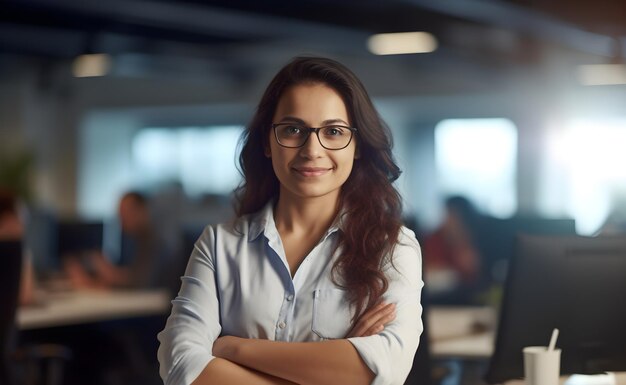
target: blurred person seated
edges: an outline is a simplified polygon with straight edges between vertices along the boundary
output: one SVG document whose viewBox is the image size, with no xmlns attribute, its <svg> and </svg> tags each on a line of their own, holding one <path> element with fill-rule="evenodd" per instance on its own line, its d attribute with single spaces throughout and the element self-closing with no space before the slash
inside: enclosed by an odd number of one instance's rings
<svg viewBox="0 0 626 385">
<path fill-rule="evenodd" d="M 87 250 L 68 252 L 63 255 L 63 267 L 74 288 L 94 290 L 137 289 L 171 289 L 174 270 L 171 266 L 175 251 L 167 241 L 167 234 L 163 235 L 154 219 L 152 208 L 147 197 L 138 192 L 128 192 L 120 198 L 118 206 L 118 217 L 124 242 L 129 247 L 123 248 L 120 263 L 114 263 L 100 250 Z M 154 384 L 158 377 L 158 369 L 154 366 L 157 346 L 155 336 L 164 323 L 162 315 L 143 318 L 120 319 L 110 322 L 92 324 L 83 328 L 83 333 L 88 333 L 89 340 L 86 344 L 83 338 L 72 338 L 69 343 L 80 356 L 77 360 L 76 383 L 111 384 Z M 93 341 L 97 341 L 98 349 L 92 349 Z"/>
<path fill-rule="evenodd" d="M 425 237 L 423 245 L 425 282 L 427 282 L 433 302 L 467 303 L 471 301 L 471 291 L 478 283 L 480 276 L 480 265 L 481 257 L 478 246 L 478 232 L 481 216 L 467 198 L 459 196 L 454 196 L 447 199 L 445 203 L 445 216 L 441 226 L 429 235 Z"/>
<path fill-rule="evenodd" d="M 99 289 L 116 288 L 134 288 L 138 289 L 159 288 L 171 288 L 173 281 L 171 266 L 177 258 L 175 245 L 167 241 L 170 237 L 159 234 L 151 214 L 147 198 L 139 192 L 128 192 L 121 197 L 119 204 L 118 213 L 123 237 L 129 244 L 127 250 L 130 254 L 128 263 L 120 265 L 113 264 L 101 251 L 88 251 L 80 255 L 69 255 L 64 258 L 64 268 L 73 285 L 77 288 Z"/>
<path fill-rule="evenodd" d="M 14 241 L 23 240 L 24 234 L 24 226 L 18 210 L 18 201 L 15 195 L 11 191 L 0 188 L 0 241 Z M 27 305 L 35 303 L 35 277 L 32 260 L 30 253 L 25 250 L 22 261 L 22 275 L 20 281 L 19 305 Z"/>
</svg>

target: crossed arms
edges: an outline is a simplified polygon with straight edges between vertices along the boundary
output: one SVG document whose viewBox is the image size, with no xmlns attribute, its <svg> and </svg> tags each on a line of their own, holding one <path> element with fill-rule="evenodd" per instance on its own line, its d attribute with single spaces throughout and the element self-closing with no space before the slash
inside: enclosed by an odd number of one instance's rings
<svg viewBox="0 0 626 385">
<path fill-rule="evenodd" d="M 215 279 L 214 259 L 211 254 L 213 240 L 211 236 L 205 244 L 199 243 L 192 254 L 179 295 L 172 303 L 173 309 L 165 328 L 159 335 L 159 350 L 160 374 L 166 385 L 196 385 L 229 383 L 272 384 L 371 383 L 375 385 L 402 384 L 409 372 L 422 330 L 420 296 L 422 285 L 419 247 L 413 237 L 406 243 L 397 245 L 394 255 L 394 267 L 386 271 L 390 286 L 383 297 L 383 301 L 394 304 L 395 308 L 374 308 L 362 315 L 345 338 L 311 342 L 286 342 L 225 336 L 221 325 L 218 289 Z M 208 239 L 212 232 L 204 232 Z"/>
<path fill-rule="evenodd" d="M 361 358 L 354 346 L 346 339 L 342 339 L 319 342 L 281 342 L 257 339 L 249 339 L 227 336 L 216 339 L 213 346 L 213 358 L 193 383 L 193 385 L 242 383 L 265 384 L 328 384 L 332 383 L 351 384 L 368 384 L 372 382 L 374 374 Z M 383 330 L 385 324 L 395 319 L 395 305 L 382 303 L 362 315 L 347 337 L 360 337 L 372 335 Z"/>
</svg>

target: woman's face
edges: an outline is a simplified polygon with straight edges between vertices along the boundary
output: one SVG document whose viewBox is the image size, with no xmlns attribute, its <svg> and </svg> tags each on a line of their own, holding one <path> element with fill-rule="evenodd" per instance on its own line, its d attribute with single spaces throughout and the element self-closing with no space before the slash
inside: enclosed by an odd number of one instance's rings
<svg viewBox="0 0 626 385">
<path fill-rule="evenodd" d="M 269 147 L 265 149 L 265 154 L 271 158 L 274 171 L 281 185 L 280 190 L 281 197 L 288 195 L 302 198 L 327 197 L 334 199 L 338 199 L 341 187 L 347 179 L 352 169 L 356 151 L 356 141 L 353 137 L 348 147 L 338 150 L 328 150 L 323 147 L 315 134 L 311 133 L 304 146 L 297 148 L 286 148 L 279 145 L 272 130 L 270 130 Z M 285 90 L 279 100 L 273 119 L 273 123 L 299 123 L 309 127 L 318 127 L 333 124 L 351 126 L 348 116 L 348 111 L 340 95 L 333 89 L 320 83 L 294 85 Z"/>
</svg>

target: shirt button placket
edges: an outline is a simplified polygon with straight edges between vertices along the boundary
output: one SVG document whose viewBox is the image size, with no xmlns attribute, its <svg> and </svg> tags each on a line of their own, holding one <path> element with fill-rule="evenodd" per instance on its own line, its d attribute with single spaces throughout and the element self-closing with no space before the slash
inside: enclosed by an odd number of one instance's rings
<svg viewBox="0 0 626 385">
<path fill-rule="evenodd" d="M 286 320 L 289 314 L 293 313 L 294 300 L 295 296 L 291 293 L 287 292 L 284 297 L 284 300 L 278 324 L 277 325 L 277 339 L 285 341 L 289 341 L 289 332 L 288 332 Z"/>
</svg>

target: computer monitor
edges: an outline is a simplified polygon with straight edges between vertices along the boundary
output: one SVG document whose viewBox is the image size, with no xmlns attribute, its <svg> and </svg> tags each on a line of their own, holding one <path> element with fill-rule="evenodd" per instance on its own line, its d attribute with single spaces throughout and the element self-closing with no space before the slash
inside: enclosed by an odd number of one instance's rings
<svg viewBox="0 0 626 385">
<path fill-rule="evenodd" d="M 486 376 L 487 382 L 493 384 L 523 377 L 523 362 L 522 347 L 534 345 L 547 346 L 553 329 L 559 327 L 560 333 L 557 346 L 562 349 L 561 362 L 561 374 L 591 374 L 606 371 L 626 371 L 626 237 L 560 237 L 519 236 L 505 287 L 495 348 Z"/>
<path fill-rule="evenodd" d="M 59 257 L 69 254 L 75 254 L 87 251 L 96 250 L 102 250 L 103 244 L 103 237 L 104 227 L 102 222 L 65 221 L 58 224 L 57 250 Z"/>
<path fill-rule="evenodd" d="M 516 216 L 506 219 L 487 217 L 482 222 L 483 229 L 479 241 L 479 245 L 482 256 L 481 262 L 483 271 L 483 288 L 487 288 L 494 284 L 502 284 L 505 280 L 509 262 L 515 252 L 515 238 L 521 234 L 547 236 L 576 236 L 575 223 L 573 219 L 564 219 Z"/>
</svg>

